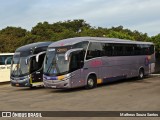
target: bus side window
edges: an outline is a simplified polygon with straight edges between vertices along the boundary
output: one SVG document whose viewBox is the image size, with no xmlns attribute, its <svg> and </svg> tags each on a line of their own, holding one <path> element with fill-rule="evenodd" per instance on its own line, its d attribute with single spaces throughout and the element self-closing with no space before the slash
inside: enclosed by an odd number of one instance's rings
<svg viewBox="0 0 160 120">
<path fill-rule="evenodd" d="M 127 56 L 133 56 L 135 53 L 134 49 L 135 51 L 135 49 L 133 45 L 126 44 L 124 49 L 125 53 L 124 55 Z"/>
<path fill-rule="evenodd" d="M 113 55 L 116 56 L 123 56 L 124 54 L 123 46 L 120 44 L 114 44 L 114 50 Z"/>
<path fill-rule="evenodd" d="M 71 61 L 70 68 L 70 72 L 72 72 L 83 67 L 84 63 L 84 59 L 85 51 L 83 51 L 76 53 L 72 53 L 71 56 Z"/>
<path fill-rule="evenodd" d="M 88 41 L 84 41 L 79 43 L 78 43 L 73 46 L 73 48 L 84 48 L 82 49 L 86 50 L 89 42 Z"/>
<path fill-rule="evenodd" d="M 102 44 L 97 42 L 93 43 L 90 43 L 87 53 L 86 59 L 88 59 L 86 60 L 90 59 L 98 57 L 101 57 L 103 53 L 102 46 Z"/>
<path fill-rule="evenodd" d="M 3 65 L 2 57 L 0 57 L 0 65 Z"/>
<path fill-rule="evenodd" d="M 154 45 L 150 45 L 149 50 L 150 52 L 149 53 L 150 55 L 154 53 Z"/>
<path fill-rule="evenodd" d="M 113 46 L 110 44 L 106 43 L 102 43 L 102 56 L 112 56 L 113 54 Z"/>
<path fill-rule="evenodd" d="M 31 68 L 30 69 L 31 73 L 36 71 L 42 68 L 43 61 L 45 56 L 45 54 L 43 54 L 39 56 L 39 60 L 40 61 L 36 62 L 36 57 L 32 57 L 31 60 Z"/>
<path fill-rule="evenodd" d="M 149 51 L 149 45 L 143 44 L 141 46 L 140 44 L 141 50 L 141 55 L 149 55 L 150 54 Z"/>
<path fill-rule="evenodd" d="M 7 62 L 7 64 L 11 64 L 11 60 L 12 56 L 10 55 L 3 55 L 5 56 L 1 56 L 0 59 L 0 65 L 5 65 L 5 60 L 8 59 Z"/>
<path fill-rule="evenodd" d="M 39 69 L 42 68 L 44 59 L 45 58 L 45 54 L 43 54 L 39 56 L 38 67 Z"/>
<path fill-rule="evenodd" d="M 141 55 L 141 47 L 137 45 L 135 45 L 134 48 L 134 55 Z"/>
<path fill-rule="evenodd" d="M 30 59 L 32 59 L 31 62 L 31 67 L 32 65 L 31 69 L 33 70 L 33 73 L 36 69 L 37 71 L 38 65 L 36 62 L 36 57 L 34 57 Z"/>
<path fill-rule="evenodd" d="M 12 58 L 12 56 L 7 56 L 5 60 L 7 59 L 7 64 L 11 64 Z"/>
<path fill-rule="evenodd" d="M 73 52 L 71 59 L 72 63 L 71 61 L 70 70 L 72 72 L 77 69 L 78 69 L 78 61 L 77 54 L 76 56 Z"/>
</svg>

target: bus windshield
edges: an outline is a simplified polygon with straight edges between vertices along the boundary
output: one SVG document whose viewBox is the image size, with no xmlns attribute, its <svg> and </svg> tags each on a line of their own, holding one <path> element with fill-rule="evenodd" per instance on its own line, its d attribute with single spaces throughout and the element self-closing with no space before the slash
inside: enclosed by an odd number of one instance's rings
<svg viewBox="0 0 160 120">
<path fill-rule="evenodd" d="M 26 63 L 26 58 L 28 57 L 20 57 L 20 53 L 15 53 L 13 57 L 11 69 L 11 76 L 14 77 L 18 77 L 26 75 L 30 74 L 29 73 L 29 65 L 26 65 L 25 61 Z"/>
<path fill-rule="evenodd" d="M 65 53 L 57 53 L 56 54 L 55 49 L 49 49 L 46 54 L 46 56 L 44 62 L 44 73 L 45 75 L 56 76 L 68 73 L 69 71 L 69 61 L 65 60 Z"/>
</svg>

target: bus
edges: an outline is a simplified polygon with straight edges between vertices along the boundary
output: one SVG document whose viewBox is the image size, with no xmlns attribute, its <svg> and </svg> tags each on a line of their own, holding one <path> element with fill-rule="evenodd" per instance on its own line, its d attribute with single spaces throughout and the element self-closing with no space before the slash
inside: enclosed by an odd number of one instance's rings
<svg viewBox="0 0 160 120">
<path fill-rule="evenodd" d="M 10 75 L 11 61 L 12 58 L 14 53 L 0 53 L 0 82 L 6 82 L 10 81 Z"/>
<path fill-rule="evenodd" d="M 43 84 L 43 65 L 42 67 L 43 62 L 46 52 L 48 45 L 52 43 L 50 42 L 36 42 L 38 43 L 34 43 L 26 45 L 16 49 L 16 50 L 13 57 L 11 67 L 11 72 L 10 76 L 11 84 L 12 86 L 21 87 L 30 87 L 30 88 L 38 86 L 42 86 Z"/>
<path fill-rule="evenodd" d="M 150 42 L 142 42 L 127 40 L 112 38 L 88 37 L 75 37 L 77 38 L 72 38 L 61 40 L 50 45 L 47 50 L 46 55 L 44 62 L 43 77 L 44 86 L 50 88 L 73 88 L 80 87 L 84 86 L 89 89 L 96 87 L 98 83 L 99 84 L 110 82 L 123 79 L 135 77 L 139 77 L 141 79 L 146 75 L 150 74 L 150 73 L 154 72 L 155 66 L 155 51 L 154 44 Z"/>
</svg>

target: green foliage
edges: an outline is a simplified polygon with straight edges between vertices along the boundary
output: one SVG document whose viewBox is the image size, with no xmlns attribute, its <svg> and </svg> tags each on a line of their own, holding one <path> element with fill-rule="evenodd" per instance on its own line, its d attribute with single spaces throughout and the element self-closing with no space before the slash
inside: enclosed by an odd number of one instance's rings
<svg viewBox="0 0 160 120">
<path fill-rule="evenodd" d="M 130 40 L 134 40 L 134 37 L 129 35 L 130 34 L 126 33 L 119 31 L 119 32 L 111 30 L 112 31 L 108 31 L 110 32 L 106 35 L 106 37 L 113 38 L 126 39 Z"/>
<path fill-rule="evenodd" d="M 151 40 L 156 46 L 156 51 L 158 51 L 159 53 L 160 49 L 160 34 L 157 35 L 152 37 L 151 38 L 150 42 Z"/>
<path fill-rule="evenodd" d="M 81 33 L 80 32 L 80 36 L 84 36 L 97 37 L 104 37 L 104 36 L 106 33 L 105 29 L 98 27 L 100 28 L 88 28 L 90 29 L 87 28 L 83 29 Z"/>
<path fill-rule="evenodd" d="M 26 30 L 21 28 L 12 27 L 8 27 L 6 28 L 1 30 L 0 33 L 0 52 L 14 52 L 16 48 L 20 46 L 21 44 L 21 42 L 22 38 L 26 36 Z"/>
<path fill-rule="evenodd" d="M 159 51 L 160 51 L 160 34 L 156 35 L 157 36 L 149 37 L 146 33 L 142 33 L 138 31 L 132 31 L 128 29 L 124 29 L 123 26 L 114 27 L 110 28 L 106 28 L 98 27 L 98 28 L 90 26 L 90 24 L 86 23 L 87 22 L 82 19 L 77 19 L 79 20 L 74 20 L 72 21 L 70 20 L 62 22 L 58 22 L 51 24 L 47 22 L 39 23 L 35 26 L 33 27 L 31 31 L 28 31 L 19 27 L 7 27 L 4 29 L 0 30 L 0 52 L 14 52 L 18 47 L 31 43 L 42 41 L 56 41 L 67 38 L 76 37 L 88 36 L 95 37 L 103 37 L 114 38 L 127 39 L 141 41 L 147 41 L 154 42 L 156 46 L 156 50 Z"/>
</svg>

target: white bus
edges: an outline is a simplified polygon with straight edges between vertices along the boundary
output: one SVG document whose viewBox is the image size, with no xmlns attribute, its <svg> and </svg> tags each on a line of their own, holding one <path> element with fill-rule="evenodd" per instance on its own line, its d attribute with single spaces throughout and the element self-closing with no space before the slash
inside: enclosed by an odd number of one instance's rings
<svg viewBox="0 0 160 120">
<path fill-rule="evenodd" d="M 14 53 L 0 53 L 0 82 L 5 82 L 10 81 L 10 75 L 11 61 Z"/>
</svg>

